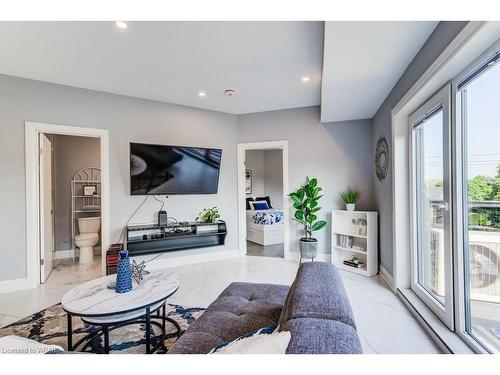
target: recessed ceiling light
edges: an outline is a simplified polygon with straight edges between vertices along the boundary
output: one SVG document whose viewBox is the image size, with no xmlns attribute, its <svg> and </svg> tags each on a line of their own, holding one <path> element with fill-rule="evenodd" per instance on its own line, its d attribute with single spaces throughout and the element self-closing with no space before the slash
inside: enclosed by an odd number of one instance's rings
<svg viewBox="0 0 500 375">
<path fill-rule="evenodd" d="M 309 82 L 310 80 L 311 79 L 307 76 L 305 76 L 302 78 L 302 82 L 305 83 Z"/>
<path fill-rule="evenodd" d="M 115 24 L 115 26 L 121 29 L 127 29 L 128 26 L 126 22 L 122 21 L 116 21 Z"/>
<path fill-rule="evenodd" d="M 200 91 L 199 93 L 198 91 L 198 96 L 203 97 L 207 96 L 206 95 L 206 93 L 202 91 Z"/>
</svg>

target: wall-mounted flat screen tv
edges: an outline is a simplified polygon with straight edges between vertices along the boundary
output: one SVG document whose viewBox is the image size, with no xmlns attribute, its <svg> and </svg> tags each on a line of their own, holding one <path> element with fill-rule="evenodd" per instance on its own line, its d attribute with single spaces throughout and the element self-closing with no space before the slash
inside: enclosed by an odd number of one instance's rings
<svg viewBox="0 0 500 375">
<path fill-rule="evenodd" d="M 187 194 L 216 194 L 218 190 L 218 184 L 222 153 L 222 149 L 216 149 L 192 147 L 130 143 L 130 189 L 131 195 L 164 195 Z"/>
</svg>

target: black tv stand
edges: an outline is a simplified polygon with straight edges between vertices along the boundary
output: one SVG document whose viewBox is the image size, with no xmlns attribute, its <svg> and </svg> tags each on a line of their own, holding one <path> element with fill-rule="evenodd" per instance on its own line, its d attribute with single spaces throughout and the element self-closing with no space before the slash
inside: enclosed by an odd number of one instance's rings
<svg viewBox="0 0 500 375">
<path fill-rule="evenodd" d="M 214 223 L 205 223 L 193 222 L 162 225 L 153 224 L 149 225 L 135 225 L 127 226 L 127 243 L 126 247 L 130 256 L 146 254 L 184 250 L 224 245 L 227 232 L 225 221 L 218 221 Z"/>
</svg>

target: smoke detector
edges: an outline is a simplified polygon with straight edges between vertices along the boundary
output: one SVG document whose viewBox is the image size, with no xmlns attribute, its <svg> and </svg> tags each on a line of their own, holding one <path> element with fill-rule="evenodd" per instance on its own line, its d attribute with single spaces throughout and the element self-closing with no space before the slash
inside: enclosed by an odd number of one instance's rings
<svg viewBox="0 0 500 375">
<path fill-rule="evenodd" d="M 231 88 L 227 89 L 223 92 L 228 96 L 232 96 L 236 94 L 238 92 L 234 89 Z"/>
</svg>

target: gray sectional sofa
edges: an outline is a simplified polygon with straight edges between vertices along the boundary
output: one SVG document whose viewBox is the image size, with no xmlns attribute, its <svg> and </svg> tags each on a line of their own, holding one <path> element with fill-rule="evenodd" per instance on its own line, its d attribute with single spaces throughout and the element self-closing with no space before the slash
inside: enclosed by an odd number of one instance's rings
<svg viewBox="0 0 500 375">
<path fill-rule="evenodd" d="M 230 284 L 208 308 L 204 314 L 182 335 L 168 354 L 200 354 L 207 353 L 215 346 L 235 339 L 263 327 L 279 324 L 280 330 L 291 332 L 291 339 L 287 349 L 287 354 L 355 354 L 362 353 L 350 304 L 346 295 L 340 275 L 333 265 L 319 262 L 302 263 L 291 287 L 280 285 L 247 283 L 237 282 Z"/>
</svg>

